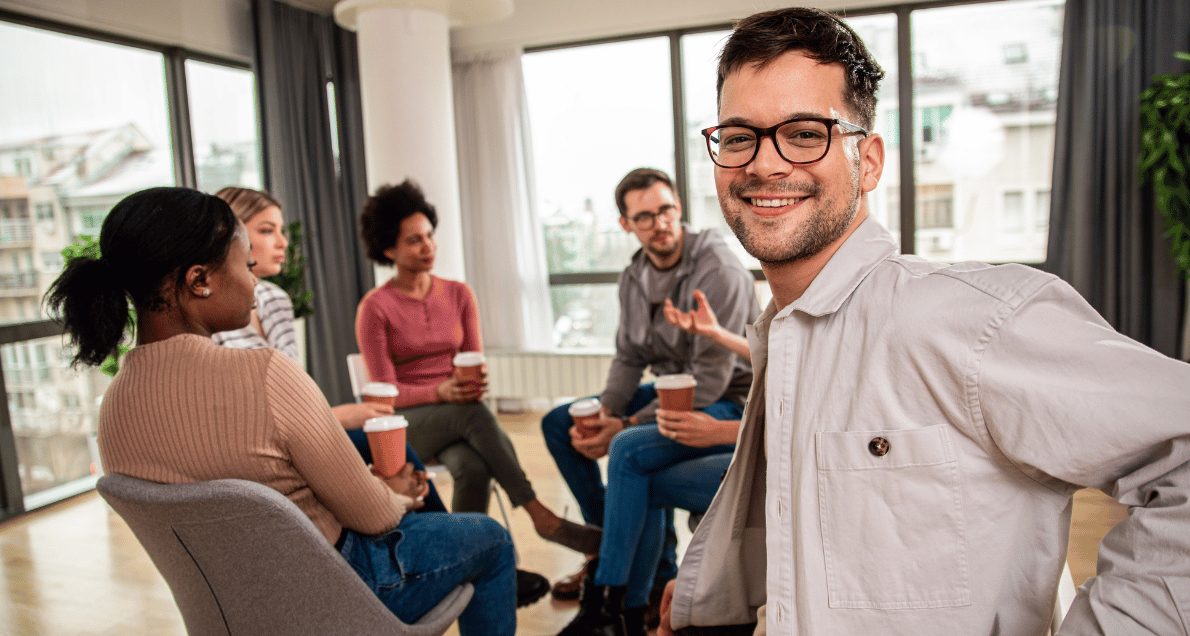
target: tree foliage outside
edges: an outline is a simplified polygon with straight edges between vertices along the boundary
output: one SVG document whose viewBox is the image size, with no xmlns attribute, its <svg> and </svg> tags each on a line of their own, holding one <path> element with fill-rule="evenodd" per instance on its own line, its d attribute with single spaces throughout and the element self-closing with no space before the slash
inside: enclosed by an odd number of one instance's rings
<svg viewBox="0 0 1190 636">
<path fill-rule="evenodd" d="M 136 325 L 136 315 L 135 310 L 130 303 L 128 309 L 129 315 L 124 338 L 117 346 L 116 352 L 103 361 L 100 366 L 100 371 L 112 378 L 118 373 L 120 358 L 130 350 L 129 342 L 133 341 Z M 97 260 L 101 257 L 101 253 L 98 240 L 92 235 L 81 235 L 71 244 L 63 248 L 61 252 L 64 264 L 68 265 L 77 258 L 84 257 Z"/>
</svg>

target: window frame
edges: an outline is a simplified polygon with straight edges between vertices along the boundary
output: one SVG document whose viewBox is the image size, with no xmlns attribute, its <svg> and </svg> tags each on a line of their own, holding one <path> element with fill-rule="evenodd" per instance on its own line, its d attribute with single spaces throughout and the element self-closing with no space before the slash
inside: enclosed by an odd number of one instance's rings
<svg viewBox="0 0 1190 636">
<path fill-rule="evenodd" d="M 912 67 L 911 14 L 915 11 L 957 6 L 994 4 L 1010 0 L 939 0 L 914 3 L 895 3 L 832 13 L 844 19 L 874 15 L 893 15 L 896 19 L 898 61 L 896 70 L 897 116 L 900 146 L 896 159 L 900 168 L 899 213 L 901 252 L 905 254 L 917 254 L 916 186 L 915 154 L 923 144 L 916 138 L 914 123 L 915 110 Z M 681 53 L 682 36 L 732 29 L 732 23 L 715 23 L 699 26 L 647 31 L 621 35 L 562 42 L 526 47 L 522 53 L 526 54 L 651 38 L 666 37 L 669 41 L 675 163 L 674 186 L 681 201 L 688 200 L 687 156 L 689 152 L 703 152 L 702 147 L 688 148 L 684 132 L 685 110 Z M 620 271 L 549 273 L 548 285 L 555 286 L 617 283 Z M 764 274 L 760 269 L 751 269 L 755 280 L 764 280 Z M 682 222 L 690 222 L 689 211 L 684 208 Z M 1045 263 L 1023 263 L 1045 270 Z"/>
<path fill-rule="evenodd" d="M 250 71 L 253 75 L 261 167 L 268 166 L 268 147 L 264 142 L 261 118 L 262 110 L 259 71 L 255 64 L 176 46 L 171 46 L 82 26 L 65 23 L 0 8 L 0 22 L 162 54 L 167 109 L 175 182 L 180 187 L 196 188 L 197 180 L 189 115 L 189 97 L 184 62 L 191 60 Z M 4 361 L 0 360 L 0 445 L 0 522 L 25 513 L 16 442 L 4 379 Z M 0 325 L 0 345 L 18 343 L 64 334 L 61 326 L 49 319 L 37 319 Z M 261 176 L 266 191 L 270 186 L 268 171 L 264 169 Z M 85 484 L 78 488 L 79 493 L 88 490 L 90 486 Z"/>
</svg>

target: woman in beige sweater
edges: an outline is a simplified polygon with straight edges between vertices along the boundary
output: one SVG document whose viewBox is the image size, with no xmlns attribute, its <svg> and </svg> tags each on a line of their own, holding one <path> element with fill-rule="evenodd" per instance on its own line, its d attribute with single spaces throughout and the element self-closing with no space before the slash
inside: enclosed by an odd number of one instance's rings
<svg viewBox="0 0 1190 636">
<path fill-rule="evenodd" d="M 515 632 L 514 556 L 507 532 L 484 515 L 404 514 L 420 506 L 426 487 L 424 474 L 414 473 L 411 465 L 390 480 L 368 473 L 314 382 L 291 360 L 273 349 L 233 350 L 213 344 L 210 334 L 245 327 L 251 318 L 255 282 L 246 232 L 226 203 L 213 196 L 182 188 L 155 188 L 131 195 L 115 206 L 105 221 L 100 236 L 101 259 L 80 258 L 71 261 L 48 293 L 48 302 L 77 348 L 76 362 L 97 365 L 115 350 L 129 322 L 128 300 L 137 312 L 137 345 L 124 357 L 121 370 L 105 395 L 99 421 L 100 453 L 107 471 L 162 483 L 182 483 L 225 478 L 247 479 L 272 487 L 296 503 L 397 617 L 414 622 L 461 582 L 472 582 L 476 594 L 458 622 L 462 634 L 511 634 Z"/>
</svg>

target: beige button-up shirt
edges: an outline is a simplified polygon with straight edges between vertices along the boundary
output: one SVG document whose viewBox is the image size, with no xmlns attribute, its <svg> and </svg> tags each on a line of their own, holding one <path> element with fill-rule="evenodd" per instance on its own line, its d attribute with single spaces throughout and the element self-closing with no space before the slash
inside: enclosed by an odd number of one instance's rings
<svg viewBox="0 0 1190 636">
<path fill-rule="evenodd" d="M 750 333 L 755 377 L 735 458 L 719 493 L 695 535 L 679 574 L 673 610 L 674 627 L 750 623 L 764 603 L 769 634 L 1046 634 L 1066 550 L 1072 492 L 1083 486 L 1100 488 L 1132 507 L 1129 517 L 1102 543 L 1098 576 L 1087 582 L 1063 624 L 1063 633 L 1187 634 L 1190 611 L 1190 365 L 1167 358 L 1117 333 L 1063 281 L 1027 267 L 932 263 L 897 253 L 894 238 L 869 219 L 845 242 L 800 299 L 779 311 L 770 305 Z"/>
</svg>

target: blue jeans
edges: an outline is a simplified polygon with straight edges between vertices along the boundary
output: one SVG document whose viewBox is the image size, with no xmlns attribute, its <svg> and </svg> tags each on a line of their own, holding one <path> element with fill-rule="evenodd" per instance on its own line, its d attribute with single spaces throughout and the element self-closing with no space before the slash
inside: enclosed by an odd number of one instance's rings
<svg viewBox="0 0 1190 636">
<path fill-rule="evenodd" d="M 372 460 L 366 434 L 360 429 L 350 429 L 346 432 L 365 464 L 371 464 Z M 415 512 L 449 512 L 440 497 L 432 480 L 429 483 L 429 491 L 424 499 L 425 506 Z M 407 460 L 413 464 L 417 470 L 425 471 L 425 466 L 408 442 L 406 446 Z"/>
<path fill-rule="evenodd" d="M 569 432 L 572 423 L 567 404 L 555 408 L 543 418 L 542 425 L 545 442 L 561 473 L 577 502 L 584 520 L 588 523 L 599 525 L 604 523 L 604 509 L 606 490 L 597 463 L 578 453 L 571 444 Z M 672 529 L 672 511 L 668 511 L 666 540 L 657 574 L 657 580 L 667 580 L 676 576 L 676 538 Z M 728 400 L 720 400 L 700 410 L 719 420 L 735 420 L 742 416 L 742 407 Z M 657 395 L 652 384 L 644 384 L 638 388 L 626 409 L 626 413 L 634 413 L 656 399 Z"/>
<path fill-rule="evenodd" d="M 718 489 L 722 475 L 730 461 L 735 445 L 723 445 L 701 448 L 686 446 L 661 435 L 655 423 L 628 428 L 613 439 L 609 452 L 607 504 L 603 523 L 603 539 L 595 582 L 600 585 L 626 586 L 625 607 L 644 607 L 663 551 L 664 534 L 667 527 L 665 509 L 675 504 L 703 513 Z"/>
<path fill-rule="evenodd" d="M 366 536 L 344 528 L 340 552 L 365 583 L 394 614 L 407 624 L 416 622 L 461 583 L 470 582 L 475 588 L 474 595 L 458 621 L 460 635 L 513 635 L 516 630 L 516 606 L 515 558 L 509 534 L 491 518 L 475 513 L 456 514 L 426 513 L 405 516 L 397 527 L 382 535 Z"/>
</svg>

